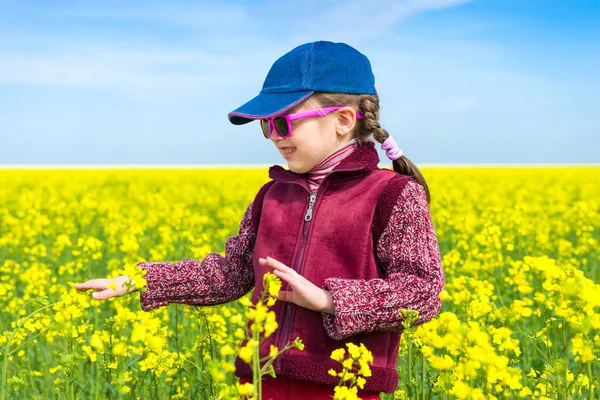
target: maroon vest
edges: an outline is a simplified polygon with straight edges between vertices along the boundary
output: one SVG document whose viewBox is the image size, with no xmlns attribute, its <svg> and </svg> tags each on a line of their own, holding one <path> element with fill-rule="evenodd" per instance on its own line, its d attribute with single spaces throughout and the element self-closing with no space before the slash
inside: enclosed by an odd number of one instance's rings
<svg viewBox="0 0 600 400">
<path fill-rule="evenodd" d="M 272 181 L 262 199 L 260 222 L 252 258 L 255 272 L 255 287 L 252 297 L 253 302 L 257 301 L 263 289 L 262 276 L 271 269 L 259 265 L 258 258 L 269 256 L 294 269 L 317 286 L 322 287 L 325 279 L 331 277 L 367 280 L 386 276 L 376 257 L 372 225 L 377 203 L 390 179 L 399 174 L 391 170 L 378 168 L 379 158 L 372 141 L 360 145 L 329 174 L 325 178 L 315 195 L 310 195 L 307 174 L 296 174 L 277 165 L 270 167 L 269 174 Z M 380 331 L 355 335 L 340 341 L 331 339 L 326 333 L 321 313 L 278 300 L 273 309 L 277 314 L 278 330 L 263 342 L 260 349 L 261 357 L 267 355 L 271 344 L 281 348 L 299 336 L 305 345 L 304 350 L 290 349 L 278 357 L 274 364 L 276 374 L 317 383 L 336 385 L 339 379 L 327 374 L 329 369 L 341 370 L 341 364 L 330 359 L 331 351 L 345 346 L 345 342 L 362 343 L 373 353 L 372 377 L 366 378 L 365 390 L 393 393 L 398 385 L 397 363 L 400 332 Z M 236 362 L 236 375 L 251 377 L 250 367 L 238 358 Z M 291 290 L 284 281 L 281 290 Z"/>
</svg>

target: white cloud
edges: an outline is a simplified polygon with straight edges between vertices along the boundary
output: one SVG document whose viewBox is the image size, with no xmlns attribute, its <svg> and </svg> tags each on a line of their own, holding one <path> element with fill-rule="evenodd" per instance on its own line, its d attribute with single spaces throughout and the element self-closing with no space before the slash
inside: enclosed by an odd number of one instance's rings
<svg viewBox="0 0 600 400">
<path fill-rule="evenodd" d="M 473 0 L 392 0 L 369 2 L 355 0 L 342 2 L 334 0 L 324 1 L 309 2 L 306 6 L 300 7 L 298 11 L 299 15 L 292 22 L 296 31 L 293 40 L 297 42 L 315 40 L 326 38 L 325 40 L 360 43 L 384 36 L 394 26 L 399 22 L 408 18 L 427 11 L 456 6 Z M 330 7 L 320 7 L 325 3 Z"/>
<path fill-rule="evenodd" d="M 211 53 L 200 50 L 158 48 L 132 51 L 115 48 L 94 47 L 86 48 L 71 47 L 73 48 L 48 54 L 32 54 L 7 51 L 0 51 L 0 59 L 6 60 L 0 64 L 0 84 L 13 84 L 33 86 L 48 86 L 85 87 L 121 91 L 133 95 L 146 93 L 153 91 L 180 94 L 187 92 L 192 93 L 203 88 L 224 85 L 234 84 L 237 78 L 231 71 L 236 69 L 239 62 L 238 57 Z"/>
<path fill-rule="evenodd" d="M 261 79 L 276 58 L 314 34 L 352 43 L 353 38 L 364 40 L 383 34 L 399 20 L 423 11 L 456 5 L 468 0 L 387 1 L 376 4 L 353 1 L 344 3 L 313 1 L 297 4 L 270 2 L 249 5 L 182 1 L 165 3 L 153 2 L 135 6 L 115 1 L 76 3 L 61 7 L 25 8 L 18 10 L 32 29 L 29 33 L 21 26 L 7 19 L 0 34 L 0 83 L 35 86 L 70 87 L 87 87 L 124 92 L 134 96 L 144 96 L 149 92 L 177 95 L 207 90 L 216 86 L 233 86 Z M 271 20 L 283 23 L 282 14 L 292 22 L 293 29 L 276 34 L 269 30 Z M 161 41 L 155 37 L 162 30 L 161 23 L 182 30 L 169 41 Z M 115 26 L 110 21 L 126 21 L 127 25 Z M 62 28 L 62 22 L 72 23 L 74 28 Z M 87 21 L 98 27 L 94 30 L 82 23 Z M 186 41 L 178 44 L 177 37 L 185 37 Z M 132 30 L 123 38 L 123 28 Z M 249 33 L 249 28 L 264 29 Z"/>
<path fill-rule="evenodd" d="M 195 1 L 144 2 L 143 5 L 127 3 L 120 1 L 104 1 L 97 3 L 80 3 L 77 8 L 62 9 L 62 15 L 78 18 L 109 20 L 149 21 L 161 24 L 176 26 L 184 28 L 193 28 L 203 30 L 236 26 L 247 23 L 249 18 L 249 7 L 239 4 L 228 4 L 224 2 L 216 3 Z"/>
</svg>

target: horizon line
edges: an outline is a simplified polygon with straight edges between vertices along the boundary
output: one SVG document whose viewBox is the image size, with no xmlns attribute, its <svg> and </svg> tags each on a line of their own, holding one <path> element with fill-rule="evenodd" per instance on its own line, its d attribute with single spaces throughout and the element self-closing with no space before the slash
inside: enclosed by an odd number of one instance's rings
<svg viewBox="0 0 600 400">
<path fill-rule="evenodd" d="M 279 164 L 0 164 L 0 169 L 107 169 L 155 169 L 159 168 L 166 169 L 190 169 L 247 168 L 249 169 L 266 168 Z M 420 168 L 437 168 L 441 167 L 452 168 L 487 167 L 505 167 L 509 168 L 526 167 L 600 167 L 600 163 L 425 163 L 416 165 Z M 380 163 L 377 167 L 391 169 L 391 166 L 387 164 L 383 166 Z"/>
</svg>

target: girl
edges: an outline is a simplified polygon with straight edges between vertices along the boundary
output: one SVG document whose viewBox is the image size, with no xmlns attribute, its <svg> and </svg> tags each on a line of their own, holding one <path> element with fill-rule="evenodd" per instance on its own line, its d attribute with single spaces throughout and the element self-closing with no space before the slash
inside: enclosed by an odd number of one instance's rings
<svg viewBox="0 0 600 400">
<path fill-rule="evenodd" d="M 373 354 L 372 374 L 359 396 L 365 399 L 379 399 L 379 392 L 393 393 L 399 384 L 396 366 L 402 325 L 401 310 L 410 309 L 419 311 L 418 325 L 428 321 L 439 312 L 441 305 L 438 295 L 444 288 L 444 277 L 437 238 L 429 210 L 430 197 L 426 182 L 416 166 L 406 158 L 385 129 L 378 124 L 379 102 L 369 59 L 348 44 L 319 41 L 298 46 L 277 60 L 269 71 L 260 94 L 229 114 L 229 121 L 238 126 L 258 119 L 264 138 L 273 142 L 288 164 L 289 170 L 274 164 L 269 170 L 270 181 L 263 186 L 245 211 L 237 236 L 230 237 L 225 243 L 226 257 L 213 252 L 200 261 L 185 258 L 179 262 L 141 262 L 137 265 L 146 270 L 147 291 L 140 293 L 141 308 L 146 311 L 173 303 L 208 305 L 224 303 L 239 298 L 254 288 L 252 300 L 256 302 L 262 290 L 262 276 L 269 270 L 281 279 L 283 286 L 274 310 L 278 317 L 279 328 L 261 346 L 261 356 L 268 353 L 271 344 L 281 347 L 298 336 L 305 344 L 304 350 L 290 349 L 275 361 L 276 379 L 269 378 L 262 384 L 265 398 L 282 399 L 297 398 L 330 399 L 338 379 L 328 374 L 329 368 L 339 369 L 339 363 L 330 359 L 331 352 L 348 342 L 363 343 Z M 123 284 L 129 276 L 108 279 L 94 279 L 76 286 L 80 290 L 95 289 L 94 299 L 105 299 L 125 294 Z M 393 162 L 393 170 L 378 168 L 379 158 L 371 134 Z M 236 373 L 245 382 L 251 377 L 251 369 L 237 358 Z M 117 290 L 107 287 L 115 281 Z"/>
</svg>

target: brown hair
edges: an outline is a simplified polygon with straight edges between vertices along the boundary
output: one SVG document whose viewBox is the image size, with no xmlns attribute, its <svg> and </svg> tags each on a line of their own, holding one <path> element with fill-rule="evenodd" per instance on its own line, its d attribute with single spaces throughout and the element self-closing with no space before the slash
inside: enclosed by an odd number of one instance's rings
<svg viewBox="0 0 600 400">
<path fill-rule="evenodd" d="M 311 104 L 315 104 L 319 107 L 346 106 L 358 106 L 358 112 L 365 118 L 356 120 L 356 127 L 353 133 L 353 138 L 357 138 L 361 142 L 365 141 L 372 135 L 377 142 L 382 143 L 390 136 L 388 132 L 379 125 L 379 96 L 376 95 L 316 92 L 305 101 Z M 415 164 L 403 155 L 392 162 L 393 170 L 398 173 L 412 177 L 418 183 L 422 186 L 426 194 L 427 202 L 430 203 L 430 193 L 425 179 Z"/>
</svg>

